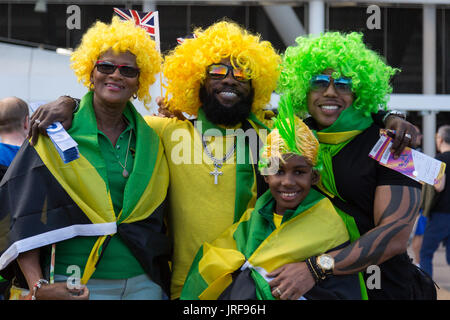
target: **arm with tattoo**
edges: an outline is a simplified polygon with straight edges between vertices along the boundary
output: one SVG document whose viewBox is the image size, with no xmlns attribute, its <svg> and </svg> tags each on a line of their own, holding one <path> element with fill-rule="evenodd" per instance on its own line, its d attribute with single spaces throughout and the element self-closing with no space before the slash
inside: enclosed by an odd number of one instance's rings
<svg viewBox="0 0 450 320">
<path fill-rule="evenodd" d="M 375 192 L 374 209 L 374 216 L 375 228 L 364 234 L 356 241 L 342 249 L 329 252 L 335 259 L 334 275 L 353 274 L 365 270 L 368 266 L 379 264 L 398 254 L 406 251 L 407 242 L 419 209 L 420 201 L 420 189 L 403 186 L 378 186 Z M 267 276 L 273 278 L 269 283 L 273 295 L 281 299 L 297 299 L 308 291 L 315 285 L 314 278 L 304 262 L 298 262 L 285 265 L 271 272 Z M 280 289 L 281 295 L 277 294 L 276 288 Z"/>
<path fill-rule="evenodd" d="M 413 227 L 415 219 L 419 210 L 420 200 L 420 189 L 403 186 L 380 186 L 376 188 L 374 204 L 374 216 L 375 228 L 364 234 L 356 241 L 344 248 L 331 253 L 335 259 L 335 263 L 334 274 L 350 274 L 365 270 L 368 266 L 380 264 L 396 255 L 406 251 L 408 239 Z"/>
</svg>

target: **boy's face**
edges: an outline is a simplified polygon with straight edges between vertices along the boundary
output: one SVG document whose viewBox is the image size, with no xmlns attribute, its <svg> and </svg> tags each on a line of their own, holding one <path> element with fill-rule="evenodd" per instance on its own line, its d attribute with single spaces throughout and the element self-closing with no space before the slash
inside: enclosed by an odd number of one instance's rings
<svg viewBox="0 0 450 320">
<path fill-rule="evenodd" d="M 284 157 L 285 163 L 280 162 L 278 172 L 273 175 L 269 175 L 264 177 L 270 188 L 272 195 L 276 201 L 276 214 L 283 214 L 287 209 L 295 210 L 298 206 L 306 197 L 310 190 L 311 186 L 317 183 L 319 179 L 317 171 L 313 170 L 311 165 L 301 156 L 290 154 Z"/>
</svg>

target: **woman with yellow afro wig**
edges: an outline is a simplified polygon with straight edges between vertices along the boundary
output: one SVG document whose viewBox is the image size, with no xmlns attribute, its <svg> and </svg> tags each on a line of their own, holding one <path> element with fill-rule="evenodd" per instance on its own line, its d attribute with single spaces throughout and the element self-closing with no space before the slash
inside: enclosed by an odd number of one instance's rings
<svg viewBox="0 0 450 320">
<path fill-rule="evenodd" d="M 71 66 L 75 73 L 79 81 L 91 90 L 92 89 L 91 74 L 98 59 L 102 54 L 111 49 L 116 53 L 130 51 L 136 58 L 136 62 L 139 67 L 139 87 L 137 93 L 137 98 L 143 102 L 147 108 L 151 98 L 149 92 L 149 88 L 156 80 L 155 75 L 160 72 L 162 59 L 159 53 L 156 49 L 156 44 L 142 28 L 138 28 L 131 22 L 122 21 L 117 17 L 113 17 L 111 25 L 106 24 L 102 22 L 98 21 L 89 29 L 83 37 L 82 42 L 70 58 L 72 62 Z"/>
<path fill-rule="evenodd" d="M 20 194 L 34 196 L 29 199 L 8 199 L 8 211 L 15 216 L 36 217 L 29 220 L 20 218 L 11 227 L 8 235 L 27 244 L 17 251 L 14 243 L 9 244 L 11 253 L 3 267 L 16 259 L 26 280 L 20 287 L 30 289 L 29 298 L 53 300 L 65 299 L 74 300 L 88 299 L 97 300 L 159 300 L 168 295 L 170 272 L 168 262 L 171 252 L 170 242 L 164 232 L 165 228 L 163 209 L 169 181 L 169 172 L 163 146 L 158 135 L 145 121 L 129 100 L 135 94 L 146 102 L 150 101 L 149 88 L 160 68 L 161 58 L 146 30 L 114 17 L 111 24 L 96 22 L 83 36 L 81 44 L 72 56 L 72 66 L 79 80 L 91 90 L 81 98 L 78 110 L 73 113 L 72 127 L 67 131 L 77 144 L 80 157 L 69 162 L 62 160 L 50 139 L 42 136 L 34 146 L 27 144 L 24 148 L 25 152 L 11 169 L 26 178 L 8 182 Z M 39 259 L 48 260 L 54 256 L 54 283 L 49 283 Z M 68 286 L 67 278 L 72 275 L 69 266 L 78 265 L 81 278 L 78 285 Z M 43 223 L 36 211 L 34 206 L 48 208 L 49 214 Z M 10 190 L 6 187 L 0 190 L 3 200 Z M 24 235 L 23 229 L 32 230 Z M 46 249 L 52 245 L 53 253 Z M 38 167 L 39 175 L 34 169 Z"/>
<path fill-rule="evenodd" d="M 258 35 L 253 35 L 233 22 L 225 21 L 219 21 L 203 31 L 200 27 L 194 31 L 195 37 L 191 39 L 187 39 L 166 56 L 163 69 L 163 73 L 167 80 L 166 100 L 171 111 L 177 110 L 196 115 L 201 103 L 199 96 L 199 91 L 205 81 L 207 67 L 229 57 L 233 66 L 245 70 L 254 90 L 254 97 L 252 110 L 255 114 L 264 107 L 270 100 L 271 95 L 276 86 L 280 71 L 279 66 L 282 60 L 268 41 L 262 41 Z"/>
</svg>

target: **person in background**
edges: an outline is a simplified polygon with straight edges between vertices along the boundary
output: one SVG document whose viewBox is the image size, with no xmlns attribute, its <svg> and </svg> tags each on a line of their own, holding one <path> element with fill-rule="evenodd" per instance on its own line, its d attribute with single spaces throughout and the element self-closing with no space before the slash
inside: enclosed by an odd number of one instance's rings
<svg viewBox="0 0 450 320">
<path fill-rule="evenodd" d="M 27 136 L 29 129 L 29 109 L 27 103 L 21 99 L 16 97 L 8 97 L 0 100 L 0 166 L 3 166 L 0 170 L 0 181 L 4 174 L 20 148 Z"/>
<path fill-rule="evenodd" d="M 0 181 L 1 181 L 12 161 L 16 155 L 27 136 L 29 128 L 29 109 L 27 103 L 21 99 L 16 97 L 8 97 L 0 100 Z M 9 285 L 9 281 L 5 280 L 0 275 L 0 300 L 3 298 L 6 290 Z"/>
<path fill-rule="evenodd" d="M 423 203 L 419 212 L 419 216 L 416 221 L 411 241 L 411 248 L 413 252 L 414 257 L 414 261 L 417 266 L 420 266 L 420 250 L 422 245 L 423 237 L 424 232 L 427 221 L 427 217 L 423 215 Z M 416 143 L 417 147 L 414 149 L 422 153 L 422 140 L 423 136 L 418 126 L 415 126 L 419 134 L 417 137 Z M 424 193 L 424 189 L 422 188 L 421 198 L 422 197 L 421 204 L 423 199 Z"/>
<path fill-rule="evenodd" d="M 447 264 L 450 264 L 450 185 L 449 178 L 445 178 L 450 172 L 450 125 L 443 125 L 438 130 L 435 140 L 438 153 L 435 158 L 445 163 L 446 167 L 444 176 L 438 185 L 435 185 L 436 194 L 429 215 L 426 227 L 424 232 L 422 246 L 420 252 L 420 265 L 431 277 L 433 274 L 433 267 L 432 262 L 434 254 L 441 242 L 443 242 L 446 250 L 446 258 Z"/>
</svg>

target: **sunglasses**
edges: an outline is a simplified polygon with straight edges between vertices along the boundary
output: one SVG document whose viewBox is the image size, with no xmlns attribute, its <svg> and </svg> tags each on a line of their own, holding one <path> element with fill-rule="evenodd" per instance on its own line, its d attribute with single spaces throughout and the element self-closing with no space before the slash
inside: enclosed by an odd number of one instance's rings
<svg viewBox="0 0 450 320">
<path fill-rule="evenodd" d="M 208 65 L 207 72 L 208 76 L 213 79 L 223 79 L 227 77 L 230 71 L 231 71 L 233 76 L 237 81 L 244 82 L 249 81 L 249 79 L 245 74 L 243 70 L 238 68 L 234 68 L 231 66 L 223 64 L 213 64 L 209 66 Z"/>
<path fill-rule="evenodd" d="M 352 93 L 352 82 L 351 78 L 347 78 L 343 77 L 334 79 L 329 75 L 320 74 L 313 77 L 310 82 L 312 90 L 317 91 L 325 91 L 329 86 L 332 81 L 333 81 L 336 91 L 343 93 Z"/>
<path fill-rule="evenodd" d="M 139 75 L 140 69 L 125 65 L 117 65 L 107 61 L 99 60 L 98 60 L 95 65 L 96 66 L 98 71 L 104 74 L 113 74 L 117 68 L 118 68 L 121 75 L 125 77 L 132 78 L 134 78 Z"/>
</svg>

